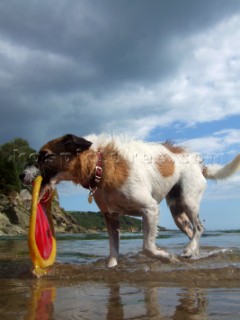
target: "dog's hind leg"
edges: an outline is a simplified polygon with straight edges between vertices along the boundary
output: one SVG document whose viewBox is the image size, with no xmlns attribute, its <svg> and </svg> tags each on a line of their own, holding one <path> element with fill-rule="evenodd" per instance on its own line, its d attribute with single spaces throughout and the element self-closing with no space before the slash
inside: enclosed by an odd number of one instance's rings
<svg viewBox="0 0 240 320">
<path fill-rule="evenodd" d="M 197 205 L 191 204 L 189 206 L 189 202 L 192 202 L 192 200 L 187 200 L 185 210 L 193 226 L 193 235 L 189 243 L 185 249 L 182 255 L 184 257 L 190 257 L 195 256 L 199 254 L 199 241 L 202 234 L 204 230 L 203 226 L 200 221 L 198 217 L 198 212 Z"/>
<path fill-rule="evenodd" d="M 169 261 L 177 261 L 176 257 L 170 253 L 169 253 L 162 249 L 157 248 L 156 244 L 155 244 L 157 233 L 158 216 L 159 212 L 157 203 L 148 208 L 148 209 L 144 208 L 143 219 L 143 249 L 146 254 L 155 257 L 159 258 L 160 260 Z"/>
<path fill-rule="evenodd" d="M 190 257 L 195 256 L 199 254 L 199 241 L 202 234 L 204 230 L 204 228 L 199 218 L 199 212 L 200 202 L 204 189 L 205 188 L 200 188 L 202 189 L 198 189 L 198 192 L 192 192 L 192 193 L 185 196 L 183 196 L 182 205 L 186 214 L 191 222 L 193 229 L 193 235 L 189 243 L 185 249 L 182 256 L 185 257 Z"/>
<path fill-rule="evenodd" d="M 109 237 L 110 255 L 108 265 L 108 267 L 113 267 L 117 265 L 118 264 L 119 250 L 120 229 L 119 216 L 118 214 L 117 214 L 112 214 L 106 213 L 104 214 L 107 227 L 107 229 Z"/>
<path fill-rule="evenodd" d="M 203 193 L 205 189 L 206 181 L 199 170 L 196 170 L 195 175 L 195 179 L 187 174 L 182 178 L 180 182 L 173 187 L 168 194 L 166 198 L 169 207 L 171 211 L 173 217 L 176 224 L 182 232 L 186 233 L 190 239 L 189 243 L 185 249 L 183 255 L 185 257 L 189 257 L 197 255 L 199 252 L 199 241 L 204 229 L 199 219 L 199 211 L 200 203 Z"/>
<path fill-rule="evenodd" d="M 170 210 L 175 223 L 178 228 L 190 238 L 188 239 L 192 239 L 193 235 L 193 230 L 192 225 L 188 217 L 184 211 L 181 201 L 172 199 L 170 199 L 167 197 L 166 196 L 166 200 Z"/>
</svg>

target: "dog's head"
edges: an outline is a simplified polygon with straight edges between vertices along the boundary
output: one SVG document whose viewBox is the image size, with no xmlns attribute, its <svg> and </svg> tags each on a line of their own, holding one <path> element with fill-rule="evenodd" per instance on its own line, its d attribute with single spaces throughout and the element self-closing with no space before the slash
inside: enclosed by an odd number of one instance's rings
<svg viewBox="0 0 240 320">
<path fill-rule="evenodd" d="M 43 177 L 42 184 L 43 187 L 49 185 L 54 185 L 62 180 L 72 180 L 72 178 L 69 174 L 69 168 L 72 164 L 72 163 L 80 153 L 90 148 L 92 143 L 86 139 L 70 134 L 68 134 L 58 138 L 50 141 L 43 146 L 40 150 L 37 157 L 36 161 L 33 165 L 26 167 L 26 168 L 21 175 L 21 179 L 25 185 L 31 185 L 37 176 L 40 175 Z"/>
</svg>

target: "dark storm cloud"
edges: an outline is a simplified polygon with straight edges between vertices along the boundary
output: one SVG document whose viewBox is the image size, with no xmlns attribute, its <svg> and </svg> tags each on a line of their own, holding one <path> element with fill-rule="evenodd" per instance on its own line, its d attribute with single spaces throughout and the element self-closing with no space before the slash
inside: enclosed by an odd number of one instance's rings
<svg viewBox="0 0 240 320">
<path fill-rule="evenodd" d="M 48 139 L 69 132 L 83 134 L 116 128 L 119 132 L 131 125 L 131 119 L 140 122 L 148 112 L 155 112 L 158 106 L 153 106 L 151 111 L 141 106 L 137 107 L 122 98 L 130 89 L 135 90 L 139 86 L 148 87 L 156 81 L 167 78 L 177 70 L 181 62 L 185 57 L 188 48 L 180 46 L 186 36 L 197 34 L 239 10 L 240 4 L 239 0 L 206 0 L 202 1 L 184 0 L 179 1 L 161 0 L 82 1 L 76 0 L 69 1 L 61 0 L 43 1 L 23 0 L 6 0 L 0 2 L 0 90 L 1 144 L 15 137 L 25 137 L 34 147 L 38 147 Z M 125 110 L 123 103 L 130 103 Z M 179 46 L 172 44 L 178 42 Z"/>
</svg>

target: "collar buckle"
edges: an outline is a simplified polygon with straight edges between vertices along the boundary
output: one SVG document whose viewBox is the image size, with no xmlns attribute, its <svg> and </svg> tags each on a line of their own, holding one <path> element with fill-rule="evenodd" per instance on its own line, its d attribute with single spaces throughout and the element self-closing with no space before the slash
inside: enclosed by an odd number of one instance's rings
<svg viewBox="0 0 240 320">
<path fill-rule="evenodd" d="M 92 183 L 90 180 L 88 188 L 90 190 L 89 195 L 89 203 L 91 203 L 94 195 L 97 190 L 98 184 L 100 183 L 102 176 L 103 171 L 102 164 L 102 154 L 99 150 L 97 153 L 98 159 L 95 168 L 95 176 L 93 178 Z"/>
<path fill-rule="evenodd" d="M 97 165 L 96 164 L 95 173 L 95 183 L 97 183 L 97 185 L 100 181 L 102 176 L 103 170 L 101 166 Z"/>
</svg>

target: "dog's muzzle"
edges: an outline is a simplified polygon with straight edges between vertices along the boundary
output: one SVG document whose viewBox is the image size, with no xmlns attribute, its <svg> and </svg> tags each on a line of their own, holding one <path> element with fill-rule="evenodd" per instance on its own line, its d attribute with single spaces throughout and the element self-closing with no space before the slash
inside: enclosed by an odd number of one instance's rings
<svg viewBox="0 0 240 320">
<path fill-rule="evenodd" d="M 20 178 L 23 184 L 27 186 L 32 184 L 36 177 L 40 175 L 41 174 L 40 170 L 33 165 L 28 167 L 20 174 Z"/>
</svg>

